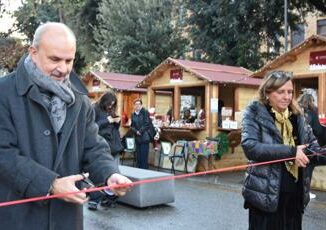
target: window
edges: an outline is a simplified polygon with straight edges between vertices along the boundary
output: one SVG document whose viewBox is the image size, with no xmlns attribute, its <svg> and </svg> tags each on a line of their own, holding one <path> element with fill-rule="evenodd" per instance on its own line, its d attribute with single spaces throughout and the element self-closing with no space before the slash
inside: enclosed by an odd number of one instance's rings
<svg viewBox="0 0 326 230">
<path fill-rule="evenodd" d="M 317 23 L 317 34 L 320 35 L 326 36 L 326 19 L 321 19 L 323 20 L 318 20 Z"/>
<path fill-rule="evenodd" d="M 303 41 L 304 39 L 305 29 L 304 24 L 299 24 L 296 29 L 291 32 L 291 48 L 295 47 L 297 45 Z"/>
</svg>

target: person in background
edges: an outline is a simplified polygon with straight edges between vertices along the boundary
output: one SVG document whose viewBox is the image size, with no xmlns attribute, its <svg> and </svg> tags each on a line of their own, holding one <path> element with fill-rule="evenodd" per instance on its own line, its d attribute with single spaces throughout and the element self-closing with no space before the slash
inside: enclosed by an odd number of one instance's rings
<svg viewBox="0 0 326 230">
<path fill-rule="evenodd" d="M 166 114 L 167 121 L 168 121 L 170 125 L 173 120 L 173 114 L 172 107 L 170 104 L 169 109 Z"/>
<path fill-rule="evenodd" d="M 195 119 L 196 118 L 192 116 L 191 113 L 190 108 L 189 110 L 188 108 L 184 110 L 184 114 L 182 118 L 185 122 L 186 123 L 194 123 Z"/>
<path fill-rule="evenodd" d="M 303 111 L 307 122 L 311 127 L 314 135 L 315 135 L 320 146 L 322 146 L 326 145 L 326 127 L 324 127 L 320 124 L 318 116 L 318 111 L 316 106 L 315 105 L 314 97 L 311 94 L 307 93 L 303 93 L 298 99 L 298 103 Z M 310 167 L 310 171 L 308 173 L 310 178 L 312 178 L 314 167 Z M 310 198 L 316 198 L 315 194 L 310 192 Z"/>
<path fill-rule="evenodd" d="M 119 131 L 120 125 L 120 117 L 116 115 L 117 99 L 115 93 L 110 91 L 102 95 L 99 101 L 94 104 L 95 116 L 95 121 L 99 127 L 99 133 L 106 141 L 109 145 L 111 154 L 113 157 L 116 165 L 119 165 L 120 154 L 124 149 L 123 145 L 122 145 Z M 110 206 L 114 206 L 116 202 L 116 196 L 99 192 L 90 193 L 90 199 L 88 203 L 88 208 L 91 210 L 96 210 L 99 203 L 103 206 L 107 207 Z"/>
<path fill-rule="evenodd" d="M 198 114 L 198 118 L 200 125 L 205 125 L 206 118 L 206 114 L 204 110 L 205 109 L 200 109 L 199 113 Z"/>
<path fill-rule="evenodd" d="M 86 91 L 78 77 L 72 70 L 76 51 L 76 38 L 72 31 L 63 23 L 49 22 L 39 26 L 36 30 L 32 44 L 29 48 L 29 53 L 21 59 L 16 70 L 7 76 L 0 78 L 0 189 L 0 202 L 18 200 L 49 195 L 56 195 L 71 192 L 79 192 L 44 201 L 32 202 L 0 208 L 0 217 L 1 229 L 19 230 L 24 229 L 42 229 L 79 230 L 83 229 L 83 204 L 88 200 L 85 193 L 81 189 L 81 182 L 89 178 L 97 185 L 108 185 L 123 184 L 127 185 L 132 182 L 127 178 L 119 174 L 119 170 L 110 153 L 109 147 L 105 140 L 98 135 L 98 127 L 94 121 L 95 115 Z M 129 188 L 125 187 L 112 188 L 112 192 L 118 195 L 124 195 Z"/>
<path fill-rule="evenodd" d="M 316 138 L 320 146 L 322 146 L 326 145 L 326 127 L 322 126 L 319 121 L 318 114 L 318 110 L 315 104 L 314 98 L 311 94 L 307 93 L 303 93 L 298 99 L 298 103 L 302 109 L 304 113 L 306 120 L 311 127 Z"/>
<path fill-rule="evenodd" d="M 218 99 L 218 127 L 222 127 L 222 109 L 224 106 L 224 101 L 220 99 Z"/>
<path fill-rule="evenodd" d="M 151 121 L 154 128 L 155 134 L 152 141 L 153 147 L 154 150 L 157 151 L 159 147 L 159 143 L 158 141 L 160 137 L 160 133 L 161 131 L 158 125 L 158 123 L 156 119 L 156 109 L 153 107 L 152 107 L 148 109 L 150 120 Z"/>
<path fill-rule="evenodd" d="M 242 137 L 241 144 L 245 154 L 250 163 L 266 162 L 276 160 L 290 158 L 294 158 L 294 160 L 256 166 L 248 167 L 246 176 L 242 192 L 245 202 L 244 207 L 249 210 L 249 230 L 259 229 L 260 230 L 274 229 L 283 230 L 298 230 L 302 229 L 302 216 L 305 208 L 309 201 L 310 179 L 307 173 L 316 162 L 325 164 L 325 157 L 320 155 L 313 155 L 308 158 L 306 154 L 312 152 L 325 153 L 325 149 L 320 148 L 310 127 L 306 123 L 303 115 L 299 107 L 293 99 L 293 84 L 290 72 L 275 71 L 266 75 L 258 91 L 258 100 L 251 102 L 245 110 L 242 123 Z"/>
<path fill-rule="evenodd" d="M 131 116 L 131 129 L 135 136 L 136 146 L 136 150 L 137 166 L 138 168 L 147 169 L 149 168 L 148 161 L 149 148 L 149 144 L 151 140 L 149 132 L 150 126 L 151 119 L 150 121 L 149 113 L 142 105 L 142 100 L 138 98 L 134 100 L 134 111 Z"/>
</svg>

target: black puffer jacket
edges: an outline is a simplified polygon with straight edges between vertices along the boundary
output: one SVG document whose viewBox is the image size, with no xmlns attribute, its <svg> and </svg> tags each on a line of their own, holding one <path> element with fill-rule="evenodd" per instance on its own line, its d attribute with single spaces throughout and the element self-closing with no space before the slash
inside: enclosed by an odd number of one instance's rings
<svg viewBox="0 0 326 230">
<path fill-rule="evenodd" d="M 266 106 L 257 101 L 250 104 L 244 112 L 241 144 L 245 154 L 251 163 L 270 161 L 285 158 L 295 157 L 296 153 L 296 149 L 290 146 L 284 145 L 281 135 L 274 122 L 273 118 L 267 109 Z M 261 166 L 249 167 L 247 173 L 242 193 L 246 202 L 255 207 L 261 210 L 269 212 L 274 212 L 277 210 L 282 178 L 282 163 L 270 164 Z M 297 137 L 296 144 L 310 144 L 308 148 L 317 152 L 326 151 L 319 147 L 310 127 L 306 125 L 303 116 L 296 116 L 296 125 Z M 303 184 L 303 208 L 307 205 L 309 201 L 310 179 L 306 173 L 307 169 L 315 164 L 325 164 L 325 158 L 320 156 L 315 156 L 310 158 L 310 164 L 305 168 L 301 168 L 301 172 L 302 179 L 300 180 Z"/>
</svg>

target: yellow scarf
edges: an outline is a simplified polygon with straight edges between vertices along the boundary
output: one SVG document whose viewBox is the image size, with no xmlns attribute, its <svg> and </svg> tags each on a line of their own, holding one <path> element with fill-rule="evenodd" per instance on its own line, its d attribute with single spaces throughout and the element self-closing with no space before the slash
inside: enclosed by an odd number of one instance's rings
<svg viewBox="0 0 326 230">
<path fill-rule="evenodd" d="M 279 130 L 281 134 L 283 139 L 283 144 L 291 146 L 295 146 L 295 144 L 292 132 L 293 131 L 293 127 L 289 119 L 289 117 L 291 114 L 289 110 L 287 109 L 283 112 L 280 113 L 272 108 L 272 111 L 275 115 L 275 123 L 278 130 Z M 298 167 L 294 162 L 290 161 L 289 162 L 285 162 L 286 167 L 289 173 L 290 172 L 295 178 L 297 182 L 298 176 Z"/>
</svg>

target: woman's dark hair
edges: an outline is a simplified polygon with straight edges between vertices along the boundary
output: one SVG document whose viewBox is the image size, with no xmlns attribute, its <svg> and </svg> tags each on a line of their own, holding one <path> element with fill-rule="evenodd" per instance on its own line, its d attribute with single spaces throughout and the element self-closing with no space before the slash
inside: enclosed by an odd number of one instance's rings
<svg viewBox="0 0 326 230">
<path fill-rule="evenodd" d="M 114 92 L 109 91 L 109 92 L 106 93 L 102 95 L 102 96 L 99 101 L 99 106 L 101 110 L 106 111 L 109 106 L 114 106 L 114 108 L 117 104 L 117 98 Z"/>
<path fill-rule="evenodd" d="M 292 78 L 292 73 L 290 72 L 281 71 L 277 70 L 278 71 L 273 71 L 267 74 L 266 75 L 263 80 L 258 90 L 258 100 L 262 103 L 266 105 L 270 103 L 269 102 L 267 96 L 270 93 L 274 92 L 281 87 L 287 82 L 290 81 L 293 83 Z M 291 104 L 289 106 L 294 114 L 298 114 L 302 112 L 301 111 L 295 100 L 292 98 Z"/>
</svg>

